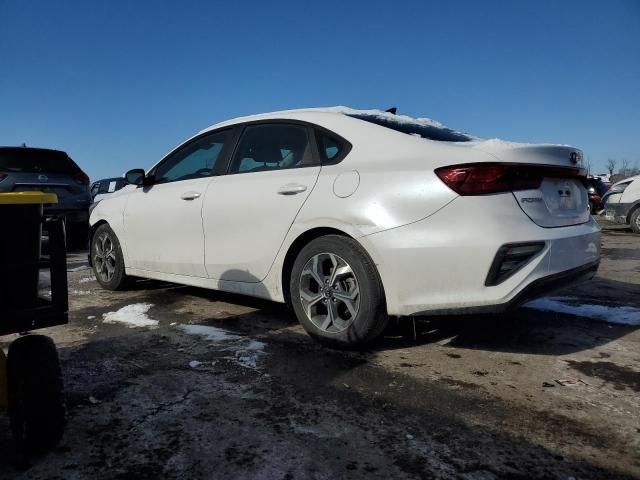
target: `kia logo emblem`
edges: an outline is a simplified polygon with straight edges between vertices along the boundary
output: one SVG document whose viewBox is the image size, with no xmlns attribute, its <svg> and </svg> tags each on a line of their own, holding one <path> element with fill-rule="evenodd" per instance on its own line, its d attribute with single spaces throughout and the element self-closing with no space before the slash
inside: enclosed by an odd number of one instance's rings
<svg viewBox="0 0 640 480">
<path fill-rule="evenodd" d="M 42 182 L 47 182 L 48 180 L 48 176 L 44 175 L 39 175 L 38 178 L 39 181 Z"/>
</svg>

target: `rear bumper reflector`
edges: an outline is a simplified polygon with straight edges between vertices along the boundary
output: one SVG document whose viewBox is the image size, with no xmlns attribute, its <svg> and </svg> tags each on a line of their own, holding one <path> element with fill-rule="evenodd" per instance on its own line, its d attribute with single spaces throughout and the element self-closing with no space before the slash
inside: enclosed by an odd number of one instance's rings
<svg viewBox="0 0 640 480">
<path fill-rule="evenodd" d="M 545 242 L 540 241 L 538 242 L 530 242 L 506 244 L 500 247 L 489 270 L 484 286 L 494 286 L 501 283 L 510 277 L 523 267 L 539 253 L 545 248 Z"/>
</svg>

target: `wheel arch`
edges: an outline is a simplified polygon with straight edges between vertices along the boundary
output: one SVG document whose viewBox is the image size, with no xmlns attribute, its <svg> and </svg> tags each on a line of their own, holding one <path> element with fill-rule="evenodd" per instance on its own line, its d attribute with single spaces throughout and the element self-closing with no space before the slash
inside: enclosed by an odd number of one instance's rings
<svg viewBox="0 0 640 480">
<path fill-rule="evenodd" d="M 316 227 L 301 233 L 290 245 L 285 256 L 282 266 L 281 273 L 281 289 L 286 304 L 290 304 L 290 294 L 288 286 L 291 278 L 291 271 L 294 263 L 300 251 L 310 242 L 317 238 L 328 235 L 338 235 L 353 239 L 352 236 L 341 230 L 329 227 Z"/>
<path fill-rule="evenodd" d="M 89 229 L 88 238 L 89 244 L 88 263 L 90 267 L 92 267 L 91 252 L 91 248 L 93 236 L 98 228 L 102 225 L 105 225 L 103 224 L 109 225 L 109 224 L 106 220 L 102 219 L 91 225 L 90 224 Z"/>
<path fill-rule="evenodd" d="M 640 209 L 640 200 L 636 200 L 632 205 L 627 214 L 626 218 L 626 222 L 629 226 L 631 223 L 631 218 L 635 211 L 639 209 Z"/>
</svg>

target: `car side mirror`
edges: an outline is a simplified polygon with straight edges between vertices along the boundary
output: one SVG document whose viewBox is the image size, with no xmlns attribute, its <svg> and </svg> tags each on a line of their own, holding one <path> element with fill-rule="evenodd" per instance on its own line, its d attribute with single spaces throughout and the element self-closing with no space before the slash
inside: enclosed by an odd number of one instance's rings
<svg viewBox="0 0 640 480">
<path fill-rule="evenodd" d="M 138 185 L 143 185 L 145 177 L 145 171 L 142 169 L 133 169 L 125 172 L 124 178 L 129 184 Z"/>
</svg>

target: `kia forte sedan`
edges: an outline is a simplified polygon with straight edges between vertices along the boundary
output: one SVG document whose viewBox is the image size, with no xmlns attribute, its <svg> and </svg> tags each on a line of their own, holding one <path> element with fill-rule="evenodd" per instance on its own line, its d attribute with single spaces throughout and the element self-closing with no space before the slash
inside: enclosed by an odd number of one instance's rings
<svg viewBox="0 0 640 480">
<path fill-rule="evenodd" d="M 141 277 L 249 295 L 289 303 L 303 327 L 313 338 L 336 345 L 351 346 L 370 342 L 383 332 L 389 316 L 502 312 L 549 291 L 594 276 L 600 257 L 600 229 L 590 215 L 581 151 L 567 146 L 522 144 L 478 138 L 447 128 L 437 122 L 380 111 L 336 107 L 278 112 L 240 118 L 216 124 L 178 146 L 149 170 L 135 169 L 124 175 L 130 184 L 99 203 L 91 214 L 91 263 L 98 281 L 105 289 L 123 289 L 131 277 Z"/>
</svg>

